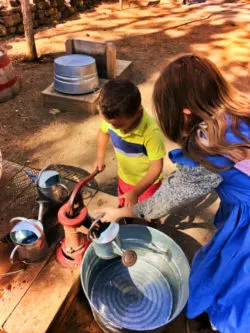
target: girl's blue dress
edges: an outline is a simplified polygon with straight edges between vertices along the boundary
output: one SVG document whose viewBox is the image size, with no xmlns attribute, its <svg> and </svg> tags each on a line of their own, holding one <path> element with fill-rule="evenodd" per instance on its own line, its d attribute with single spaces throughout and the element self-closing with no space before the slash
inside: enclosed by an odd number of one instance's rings
<svg viewBox="0 0 250 333">
<path fill-rule="evenodd" d="M 250 333 L 250 177 L 234 167 L 227 171 L 219 172 L 224 181 L 218 186 L 217 191 L 221 201 L 220 206 L 216 214 L 214 221 L 217 230 L 211 241 L 200 249 L 193 260 L 189 283 L 190 289 L 190 294 L 186 310 L 186 313 L 189 318 L 193 318 L 204 312 L 207 312 L 212 323 L 221 333 Z M 181 150 L 175 150 L 170 153 L 170 157 L 173 162 L 191 166 L 196 166 L 195 162 L 184 156 Z M 209 158 L 213 163 L 222 166 L 226 166 L 233 165 L 233 162 L 222 156 L 214 156 Z M 228 129 L 226 133 L 226 138 L 228 142 L 240 142 L 241 138 L 237 137 Z M 240 127 L 243 134 L 250 138 L 250 129 L 246 124 L 242 122 Z"/>
</svg>

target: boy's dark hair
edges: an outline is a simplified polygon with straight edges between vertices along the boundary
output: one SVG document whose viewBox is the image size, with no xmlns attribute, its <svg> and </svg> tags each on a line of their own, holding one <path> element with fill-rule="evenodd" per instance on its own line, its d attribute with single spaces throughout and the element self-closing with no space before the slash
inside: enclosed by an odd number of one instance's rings
<svg viewBox="0 0 250 333">
<path fill-rule="evenodd" d="M 98 101 L 98 105 L 99 111 L 103 114 L 105 118 L 109 119 L 113 119 L 123 115 L 127 117 L 131 117 L 135 115 L 139 108 L 141 104 L 141 95 L 139 89 L 129 80 L 118 79 L 108 81 L 103 87 L 100 93 Z"/>
</svg>

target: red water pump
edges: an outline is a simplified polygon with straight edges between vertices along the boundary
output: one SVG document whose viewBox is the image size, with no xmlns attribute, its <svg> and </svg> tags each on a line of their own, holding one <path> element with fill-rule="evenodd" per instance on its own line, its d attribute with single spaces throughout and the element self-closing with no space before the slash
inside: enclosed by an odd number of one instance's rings
<svg viewBox="0 0 250 333">
<path fill-rule="evenodd" d="M 87 238 L 88 228 L 91 224 L 91 220 L 88 214 L 87 208 L 85 207 L 80 193 L 83 186 L 90 182 L 100 171 L 96 170 L 91 174 L 87 177 L 80 181 L 75 187 L 68 201 L 59 209 L 58 216 L 58 222 L 62 225 L 64 229 L 65 237 L 61 242 L 57 249 L 56 253 L 57 259 L 63 266 L 70 267 L 76 267 L 80 265 L 84 254 L 89 244 L 89 240 Z"/>
</svg>

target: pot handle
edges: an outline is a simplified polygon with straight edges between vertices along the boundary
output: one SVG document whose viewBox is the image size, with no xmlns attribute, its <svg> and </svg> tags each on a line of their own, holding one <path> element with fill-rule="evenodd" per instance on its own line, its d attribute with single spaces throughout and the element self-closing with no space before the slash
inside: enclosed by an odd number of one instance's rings
<svg viewBox="0 0 250 333">
<path fill-rule="evenodd" d="M 37 180 L 36 182 L 39 187 L 39 184 L 40 178 L 42 174 L 51 164 L 47 164 L 49 165 L 44 166 L 40 171 L 38 175 Z"/>
<path fill-rule="evenodd" d="M 16 217 L 12 218 L 9 222 L 11 224 L 12 224 L 16 225 L 18 222 L 19 221 L 25 221 L 32 225 L 39 231 L 42 236 L 43 232 L 43 231 L 37 224 L 30 220 L 26 218 L 22 217 Z"/>
<path fill-rule="evenodd" d="M 63 188 L 65 190 L 66 190 L 68 197 L 69 197 L 71 192 L 67 186 L 61 183 L 58 183 L 57 186 L 59 186 Z"/>
<path fill-rule="evenodd" d="M 16 253 L 16 252 L 20 246 L 21 245 L 16 245 L 12 251 L 10 255 L 10 260 L 12 264 L 18 263 L 14 261 L 14 257 Z M 18 261 L 21 262 L 23 261 Z"/>
<path fill-rule="evenodd" d="M 24 260 L 15 261 L 14 258 L 17 251 L 20 246 L 21 248 L 21 245 L 16 245 L 12 251 L 9 258 L 10 258 L 11 263 L 14 264 L 21 263 L 25 264 L 29 264 L 30 263 Z M 25 270 L 23 269 L 13 272 L 13 274 L 20 271 Z M 6 273 L 5 274 L 11 275 L 12 272 L 8 273 L 10 274 Z M 32 262 L 31 264 L 33 264 Z"/>
<path fill-rule="evenodd" d="M 89 241 L 92 241 L 93 240 L 93 236 L 92 238 L 91 233 L 95 226 L 105 214 L 103 213 L 99 215 L 92 223 L 89 229 L 88 228 L 88 232 L 87 237 Z"/>
<path fill-rule="evenodd" d="M 114 244 L 114 251 L 117 255 L 122 256 L 123 256 L 124 251 L 122 250 L 115 240 L 113 240 L 112 243 L 113 246 Z"/>
</svg>

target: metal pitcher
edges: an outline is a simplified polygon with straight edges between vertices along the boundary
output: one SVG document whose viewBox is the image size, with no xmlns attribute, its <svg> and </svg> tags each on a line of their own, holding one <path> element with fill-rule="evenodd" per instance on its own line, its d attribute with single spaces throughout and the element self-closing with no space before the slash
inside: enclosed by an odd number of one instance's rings
<svg viewBox="0 0 250 333">
<path fill-rule="evenodd" d="M 96 233 L 94 236 L 94 228 L 96 228 L 97 224 L 100 223 L 100 219 L 103 217 L 103 213 L 102 215 L 98 216 L 94 222 L 91 225 L 89 229 L 87 237 L 92 242 L 94 249 L 95 252 L 97 256 L 103 259 L 111 259 L 116 257 L 117 256 L 122 256 L 123 254 L 119 237 L 119 230 L 120 228 L 118 223 L 113 222 L 108 224 L 108 226 L 104 231 L 100 233 L 99 237 L 96 236 Z"/>
<path fill-rule="evenodd" d="M 13 226 L 10 232 L 10 238 L 16 246 L 12 251 L 10 255 L 10 261 L 14 264 L 14 259 L 16 252 L 20 260 L 25 263 L 31 263 L 38 262 L 44 259 L 48 253 L 48 245 L 46 240 L 42 223 L 38 221 L 33 219 L 29 219 L 22 217 L 16 217 L 10 220 L 10 222 Z"/>
<path fill-rule="evenodd" d="M 100 232 L 98 238 L 96 232 L 94 235 L 94 227 L 95 229 L 97 224 L 103 216 L 102 214 L 94 221 L 89 229 L 87 237 L 92 242 L 95 252 L 97 256 L 103 259 L 111 259 L 120 256 L 122 260 L 123 265 L 127 267 L 133 266 L 137 260 L 137 255 L 135 251 L 130 249 L 123 250 L 121 247 L 121 244 L 119 236 L 119 232 L 120 228 L 119 224 L 114 222 L 106 224 L 108 226 L 104 231 Z M 100 225 L 103 226 L 103 224 Z"/>
<path fill-rule="evenodd" d="M 70 191 L 67 186 L 61 183 L 61 179 L 60 175 L 57 171 L 53 170 L 47 170 L 49 166 L 49 165 L 41 169 L 36 181 L 38 188 L 38 189 L 44 196 L 46 198 L 53 202 L 57 203 L 61 203 L 65 202 L 68 198 L 70 194 Z"/>
</svg>

